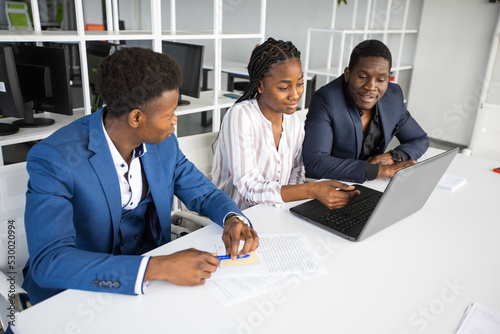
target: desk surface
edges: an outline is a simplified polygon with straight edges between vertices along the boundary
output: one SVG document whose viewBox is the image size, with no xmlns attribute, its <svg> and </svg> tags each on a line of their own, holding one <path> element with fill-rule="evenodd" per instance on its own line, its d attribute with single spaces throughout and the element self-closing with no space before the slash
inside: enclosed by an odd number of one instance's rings
<svg viewBox="0 0 500 334">
<path fill-rule="evenodd" d="M 22 312 L 15 321 L 18 333 L 185 333 L 449 333 L 454 332 L 467 306 L 473 302 L 478 302 L 500 311 L 500 269 L 498 262 L 500 251 L 500 233 L 498 197 L 500 174 L 492 172 L 500 163 L 479 158 L 457 155 L 447 173 L 466 177 L 468 182 L 452 192 L 436 189 L 422 210 L 383 231 L 359 243 L 350 242 L 320 229 L 290 214 L 288 208 L 298 203 L 289 203 L 281 208 L 259 205 L 245 211 L 259 232 L 303 232 L 328 270 L 326 275 L 243 302 L 223 309 L 203 287 L 180 287 L 164 282 L 154 282 L 142 296 L 127 296 L 69 290 Z M 155 254 L 165 254 L 193 246 L 196 235 L 221 233 L 220 227 L 212 225 L 155 250 Z M 366 184 L 382 191 L 387 182 L 372 181 Z"/>
</svg>

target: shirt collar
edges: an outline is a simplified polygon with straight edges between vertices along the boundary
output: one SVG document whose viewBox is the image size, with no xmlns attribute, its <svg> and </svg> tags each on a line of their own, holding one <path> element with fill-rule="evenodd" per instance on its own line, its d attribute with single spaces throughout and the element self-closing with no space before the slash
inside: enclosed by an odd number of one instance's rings
<svg viewBox="0 0 500 334">
<path fill-rule="evenodd" d="M 104 134 L 110 150 L 114 164 L 119 166 L 126 165 L 126 161 L 123 158 L 110 138 L 104 125 L 104 114 L 103 112 L 103 117 L 101 118 L 101 122 Z M 143 156 L 147 151 L 146 145 L 143 143 L 134 149 L 132 159 L 138 158 Z"/>
</svg>

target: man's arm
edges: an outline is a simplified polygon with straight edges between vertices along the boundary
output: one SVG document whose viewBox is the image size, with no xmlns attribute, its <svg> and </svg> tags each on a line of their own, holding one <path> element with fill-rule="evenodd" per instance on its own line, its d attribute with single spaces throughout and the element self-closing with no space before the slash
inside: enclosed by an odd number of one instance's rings
<svg viewBox="0 0 500 334">
<path fill-rule="evenodd" d="M 399 113 L 399 119 L 394 134 L 400 143 L 394 150 L 402 151 L 407 154 L 409 159 L 416 160 L 422 156 L 425 153 L 429 146 L 429 139 L 426 133 L 408 111 L 404 103 L 402 91 L 400 85 L 391 84 L 391 87 L 395 87 L 395 92 L 399 97 L 397 97 Z"/>
<path fill-rule="evenodd" d="M 227 218 L 228 213 L 235 213 L 244 217 L 243 213 L 224 191 L 219 189 L 194 166 L 184 155 L 177 146 L 177 155 L 175 195 L 182 200 L 189 210 L 195 211 L 207 217 L 224 228 L 222 237 L 226 246 L 227 254 L 235 257 L 238 253 L 237 246 L 241 240 L 245 241 L 243 251 L 247 252 L 254 251 L 258 246 L 258 238 L 257 234 L 250 224 L 246 224 L 240 220 L 235 218 Z"/>
<path fill-rule="evenodd" d="M 305 123 L 305 137 L 303 145 L 303 158 L 306 171 L 306 176 L 319 179 L 324 178 L 341 180 L 351 182 L 364 182 L 366 162 L 353 158 L 349 159 L 332 156 L 331 154 L 335 139 L 339 135 L 333 133 L 335 127 L 333 113 L 336 112 L 343 113 L 348 111 L 340 109 L 344 106 L 334 107 L 329 96 L 321 90 L 313 95 Z M 355 145 L 355 138 L 342 138 L 343 143 L 334 143 L 339 147 L 343 146 L 347 147 L 351 145 Z M 341 117 L 343 123 L 339 126 L 354 126 L 348 119 Z M 346 104 L 344 100 L 337 102 Z"/>
</svg>

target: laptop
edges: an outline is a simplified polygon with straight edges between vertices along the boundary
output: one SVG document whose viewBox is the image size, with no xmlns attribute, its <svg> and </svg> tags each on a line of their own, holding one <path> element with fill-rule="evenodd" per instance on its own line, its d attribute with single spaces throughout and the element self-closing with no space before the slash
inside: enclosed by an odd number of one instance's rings
<svg viewBox="0 0 500 334">
<path fill-rule="evenodd" d="M 426 202 L 457 153 L 459 148 L 457 147 L 400 170 L 394 175 L 383 193 L 361 185 L 355 185 L 356 190 L 360 190 L 360 194 L 353 199 L 345 208 L 330 210 L 317 200 L 311 200 L 289 209 L 293 214 L 305 220 L 351 241 L 361 241 L 420 210 Z"/>
</svg>

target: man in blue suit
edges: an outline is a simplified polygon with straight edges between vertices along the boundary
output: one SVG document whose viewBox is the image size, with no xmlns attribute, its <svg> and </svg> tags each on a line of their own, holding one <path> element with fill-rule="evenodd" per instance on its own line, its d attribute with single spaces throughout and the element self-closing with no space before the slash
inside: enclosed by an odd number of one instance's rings
<svg viewBox="0 0 500 334">
<path fill-rule="evenodd" d="M 258 236 L 234 202 L 205 177 L 183 154 L 173 133 L 177 118 L 175 114 L 179 94 L 178 89 L 182 79 L 180 67 L 170 56 L 139 48 L 125 48 L 106 58 L 99 68 L 99 91 L 108 106 L 95 113 L 84 117 L 61 129 L 32 148 L 28 156 L 27 167 L 29 175 L 25 220 L 30 258 L 25 269 L 24 287 L 33 303 L 37 303 L 66 289 L 75 289 L 126 294 L 142 294 L 143 282 L 155 280 L 169 281 L 174 284 L 190 286 L 203 284 L 220 263 L 218 257 L 208 253 L 190 249 L 163 256 L 146 257 L 141 254 L 170 241 L 171 208 L 174 195 L 183 201 L 190 210 L 196 211 L 224 227 L 223 238 L 228 254 L 234 258 L 238 253 L 239 240 L 244 240 L 243 254 L 253 251 L 258 247 Z"/>
<path fill-rule="evenodd" d="M 305 137 L 303 145 L 303 158 L 307 176 L 313 178 L 336 179 L 359 183 L 377 178 L 390 178 L 399 170 L 413 164 L 427 150 L 429 143 L 427 135 L 410 114 L 404 104 L 403 95 L 399 85 L 389 82 L 392 57 L 388 47 L 378 40 L 368 40 L 362 42 L 355 47 L 351 54 L 349 65 L 344 71 L 343 75 L 319 89 L 312 98 L 305 123 Z M 395 135 L 401 144 L 394 149 L 385 153 L 387 146 Z"/>
</svg>

